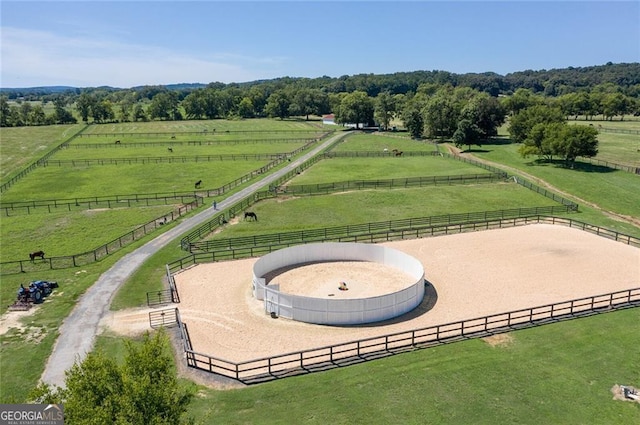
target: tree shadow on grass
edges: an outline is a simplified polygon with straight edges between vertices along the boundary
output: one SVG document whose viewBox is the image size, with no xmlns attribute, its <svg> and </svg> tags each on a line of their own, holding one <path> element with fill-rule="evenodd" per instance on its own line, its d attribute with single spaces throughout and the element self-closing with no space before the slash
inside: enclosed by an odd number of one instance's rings
<svg viewBox="0 0 640 425">
<path fill-rule="evenodd" d="M 615 169 L 610 167 L 588 163 L 589 162 L 576 161 L 568 165 L 564 160 L 558 159 L 549 160 L 545 159 L 537 159 L 526 163 L 526 165 L 535 166 L 550 166 L 556 168 L 561 168 L 573 171 L 592 173 L 608 173 L 618 171 Z"/>
</svg>

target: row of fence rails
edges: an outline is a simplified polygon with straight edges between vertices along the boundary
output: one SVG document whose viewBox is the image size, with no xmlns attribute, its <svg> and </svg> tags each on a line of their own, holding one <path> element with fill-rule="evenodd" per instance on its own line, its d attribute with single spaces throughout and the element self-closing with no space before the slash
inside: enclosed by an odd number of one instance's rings
<svg viewBox="0 0 640 425">
<path fill-rule="evenodd" d="M 540 187 L 520 177 L 512 176 L 515 182 L 527 188 L 564 205 L 570 205 L 576 212 L 578 209 L 578 205 L 571 201 L 554 193 Z M 465 162 L 505 176 L 505 179 L 509 177 L 505 171 L 498 168 L 473 159 L 451 154 L 444 154 L 443 156 L 451 158 Z"/>
<path fill-rule="evenodd" d="M 269 245 L 280 245 L 284 243 L 312 241 L 327 241 L 355 235 L 367 235 L 373 233 L 397 230 L 413 230 L 443 224 L 473 222 L 516 217 L 559 214 L 569 212 L 569 207 L 554 205 L 546 206 L 484 211 L 411 218 L 332 227 L 266 234 L 216 240 L 189 242 L 191 251 L 211 251 L 229 249 L 248 246 Z M 198 239 L 194 237 L 192 241 Z"/>
<path fill-rule="evenodd" d="M 165 132 L 121 132 L 99 133 L 84 133 L 78 137 L 85 138 L 98 138 L 103 137 L 107 138 L 128 137 L 152 137 L 157 136 L 161 137 L 182 136 L 198 135 L 205 136 L 229 134 L 256 134 L 260 133 L 271 134 L 282 133 L 287 134 L 298 133 L 314 133 L 314 130 L 302 129 L 276 130 L 261 130 L 235 130 L 207 131 L 209 130 L 193 131 Z"/>
<path fill-rule="evenodd" d="M 191 193 L 187 194 L 178 194 L 167 196 L 152 196 L 147 197 L 136 195 L 129 195 L 132 197 L 127 198 L 119 196 L 78 198 L 69 200 L 41 200 L 19 201 L 0 204 L 0 211 L 2 211 L 2 215 L 8 217 L 18 215 L 42 213 L 81 211 L 98 208 L 120 208 L 145 207 L 161 205 L 187 204 L 195 201 L 199 197 Z"/>
<path fill-rule="evenodd" d="M 578 209 L 578 204 L 575 203 L 565 198 L 545 189 L 530 182 L 520 177 L 514 175 L 512 177 L 516 183 L 520 184 L 520 185 L 557 202 L 570 207 L 575 211 L 579 210 Z"/>
<path fill-rule="evenodd" d="M 76 138 L 81 136 L 82 134 L 89 126 L 86 125 L 76 133 L 56 147 L 18 173 L 18 174 L 14 176 L 8 181 L 0 185 L 0 193 L 3 193 L 18 181 L 20 180 L 37 168 L 41 166 L 53 155 L 60 150 L 68 146 L 70 142 Z"/>
<path fill-rule="evenodd" d="M 477 160 L 459 155 L 448 153 L 440 153 L 438 154 L 444 158 L 452 159 L 473 165 L 491 172 L 504 176 L 504 179 L 508 177 L 507 173 L 504 170 Z"/>
<path fill-rule="evenodd" d="M 235 161 L 249 161 L 272 160 L 293 155 L 290 153 L 270 153 L 266 154 L 223 154 L 207 155 L 185 156 L 144 157 L 123 158 L 106 158 L 84 159 L 52 160 L 46 160 L 42 166 L 65 166 L 78 167 L 100 165 L 141 165 L 171 163 L 169 164 L 177 163 Z"/>
<path fill-rule="evenodd" d="M 355 242 L 366 243 L 380 243 L 398 240 L 413 239 L 469 232 L 505 228 L 539 223 L 559 225 L 576 228 L 626 244 L 640 247 L 640 239 L 629 235 L 570 219 L 549 215 L 567 211 L 570 207 L 564 206 L 553 206 L 551 212 L 537 215 L 525 215 L 508 218 L 501 217 L 478 219 L 474 221 L 435 224 L 431 226 L 419 226 L 409 229 L 383 230 L 345 236 L 327 237 L 316 239 L 310 237 L 303 241 L 291 238 L 280 237 L 276 240 L 267 241 L 262 245 L 254 245 L 238 246 L 244 243 L 240 242 L 236 245 L 226 239 L 219 243 L 216 247 L 208 250 L 201 246 L 193 249 L 197 252 L 168 264 L 171 273 L 176 273 L 195 264 L 238 259 L 264 255 L 279 249 L 304 243 L 314 243 L 320 241 Z"/>
<path fill-rule="evenodd" d="M 543 222 L 556 225 L 561 225 L 578 229 L 619 242 L 638 247 L 640 247 L 640 238 L 635 237 L 624 233 L 617 232 L 617 231 L 575 220 L 550 216 L 552 217 L 546 217 L 540 220 Z"/>
<path fill-rule="evenodd" d="M 612 133 L 627 134 L 640 135 L 640 130 L 628 129 L 612 128 L 602 127 L 598 126 L 598 131 Z"/>
<path fill-rule="evenodd" d="M 190 362 L 189 366 L 236 379 L 249 384 L 298 374 L 324 370 L 387 356 L 418 348 L 426 348 L 454 341 L 481 337 L 599 313 L 640 306 L 640 287 L 627 290 L 570 300 L 464 320 L 343 343 L 246 361 L 237 363 L 190 350 L 184 343 L 185 353 Z"/>
<path fill-rule="evenodd" d="M 385 188 L 397 188 L 418 187 L 445 184 L 443 185 L 464 184 L 489 183 L 504 179 L 502 175 L 493 173 L 484 173 L 482 174 L 475 174 L 444 176 L 433 176 L 402 178 L 369 180 L 356 180 L 315 184 L 295 185 L 289 185 L 281 186 L 277 188 L 278 193 L 294 195 L 309 194 L 322 194 L 331 193 L 348 190 L 355 190 Z"/>
<path fill-rule="evenodd" d="M 70 144 L 66 147 L 76 149 L 95 149 L 114 148 L 123 149 L 135 147 L 165 147 L 170 146 L 174 147 L 187 146 L 210 146 L 231 145 L 254 144 L 293 143 L 307 143 L 317 140 L 317 137 L 311 137 L 307 138 L 285 138 L 263 139 L 219 140 L 195 140 L 179 141 L 171 139 L 165 141 L 141 142 L 125 142 L 118 144 L 112 142 L 108 143 L 86 143 Z"/>
<path fill-rule="evenodd" d="M 148 291 L 146 295 L 147 299 L 147 305 L 150 307 L 161 305 L 164 305 L 172 303 L 179 303 L 180 299 L 175 282 L 175 279 L 168 265 L 165 265 L 166 271 L 166 277 L 169 288 L 156 291 Z"/>
<path fill-rule="evenodd" d="M 78 267 L 99 261 L 109 255 L 114 253 L 132 242 L 141 238 L 170 222 L 173 221 L 199 207 L 203 202 L 202 198 L 198 198 L 193 202 L 183 205 L 167 214 L 150 221 L 123 235 L 105 244 L 90 251 L 74 255 L 57 257 L 49 257 L 42 260 L 20 260 L 0 263 L 0 274 L 12 274 L 24 272 L 40 271 Z"/>
<path fill-rule="evenodd" d="M 593 158 L 580 157 L 580 161 L 587 162 L 593 165 L 597 165 L 619 170 L 636 174 L 640 174 L 640 166 L 626 165 L 597 159 Z"/>
<path fill-rule="evenodd" d="M 332 150 L 324 153 L 323 155 L 327 158 L 349 158 L 356 157 L 354 158 L 365 157 L 387 157 L 410 156 L 414 157 L 417 156 L 423 157 L 424 156 L 439 156 L 440 154 L 436 151 L 404 151 L 399 155 L 391 151 L 383 152 L 385 151 L 336 151 Z"/>
<path fill-rule="evenodd" d="M 215 216 L 209 221 L 194 230 L 181 239 L 181 248 L 186 251 L 191 251 L 191 246 L 193 242 L 199 240 L 208 235 L 227 221 L 259 200 L 275 197 L 278 185 L 289 180 L 303 170 L 320 160 L 318 156 L 314 156 L 295 169 L 287 173 L 272 183 L 268 191 L 257 192 L 240 201 L 233 206 L 227 209 L 225 213 Z M 257 174 L 248 174 L 239 179 L 224 186 L 218 189 L 221 194 L 253 178 Z M 283 158 L 276 160 L 254 173 L 261 174 L 265 172 L 269 169 L 277 166 L 286 159 Z"/>
<path fill-rule="evenodd" d="M 178 312 L 177 308 L 172 308 L 166 309 L 152 311 L 148 313 L 150 326 L 152 329 L 156 329 L 164 327 L 171 327 L 177 325 L 179 325 L 178 320 Z"/>
</svg>

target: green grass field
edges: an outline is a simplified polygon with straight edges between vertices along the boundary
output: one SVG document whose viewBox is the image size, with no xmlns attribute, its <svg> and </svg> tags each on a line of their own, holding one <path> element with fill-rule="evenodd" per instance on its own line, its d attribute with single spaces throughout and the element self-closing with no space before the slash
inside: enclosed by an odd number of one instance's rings
<svg viewBox="0 0 640 425">
<path fill-rule="evenodd" d="M 491 210 L 559 205 L 553 201 L 512 182 L 503 183 L 444 186 L 426 186 L 421 188 L 353 191 L 326 195 L 318 195 L 299 197 L 280 197 L 259 202 L 250 208 L 261 218 L 258 222 L 248 221 L 241 221 L 227 225 L 223 232 L 213 235 L 210 239 L 217 239 L 324 227 L 359 224 L 365 222 L 381 222 L 409 218 L 449 214 L 453 212 L 460 213 L 481 212 L 490 207 Z M 367 217 L 364 221 L 363 214 Z"/>
<path fill-rule="evenodd" d="M 638 308 L 509 333 L 506 345 L 493 346 L 479 339 L 409 353 L 341 369 L 281 380 L 237 390 L 216 390 L 200 386 L 189 413 L 199 424 L 236 423 L 442 423 L 506 423 L 537 424 L 634 423 L 640 420 L 640 405 L 613 401 L 610 389 L 614 384 L 640 385 L 636 353 L 640 335 L 633 331 L 640 317 Z M 529 206 L 554 205 L 552 201 L 511 182 L 462 186 L 447 186 L 341 193 L 319 196 L 265 200 L 251 207 L 262 218 L 258 223 L 241 222 L 229 226 L 215 238 L 271 232 L 441 214 Z M 59 281 L 62 287 L 32 316 L 25 319 L 26 330 L 13 330 L 0 337 L 0 401 L 21 402 L 40 376 L 57 334 L 57 327 L 70 312 L 79 296 L 113 263 L 145 241 L 138 241 L 100 262 L 78 269 L 52 271 L 46 277 L 39 274 L 2 276 L 2 307 L 10 303 L 20 283 L 42 278 Z M 36 170 L 3 194 L 3 201 L 163 191 L 168 190 L 193 190 L 193 181 L 202 178 L 204 188 L 216 187 L 244 174 L 243 161 L 231 162 L 227 169 L 224 162 L 190 163 L 188 171 L 159 166 L 99 166 Z M 590 199 L 615 212 L 639 217 L 637 176 L 615 172 L 592 172 L 528 165 L 513 155 L 512 145 L 488 145 L 473 154 L 541 177 L 566 192 Z M 322 160 L 292 180 L 291 185 L 347 180 L 486 173 L 480 168 L 442 157 L 419 157 L 351 159 L 335 158 Z M 60 237 L 59 246 L 79 246 L 89 230 L 98 229 L 90 238 L 107 238 L 105 226 L 133 226 L 143 214 L 111 211 L 94 215 L 98 221 L 83 224 L 89 212 L 42 216 L 30 222 L 26 215 L 11 222 L 2 217 L 2 261 L 9 261 L 5 245 L 5 236 L 13 253 L 19 249 L 19 240 L 29 238 L 29 245 Z M 307 129 L 313 124 L 297 121 L 262 120 L 194 121 L 91 125 L 88 131 L 98 134 L 195 131 L 204 129 L 220 131 Z M 179 249 L 176 241 L 151 258 L 121 289 L 110 308 L 144 305 L 146 291 L 160 289 L 165 264 L 187 254 Z M 433 144 L 369 134 L 353 136 L 336 148 L 344 151 L 396 149 L 408 151 L 435 149 Z M 606 226 L 617 222 L 595 209 L 587 207 L 569 217 Z M 107 333 L 96 344 L 116 358 L 122 351 L 121 340 Z M 23 149 L 19 136 L 10 151 Z M 67 233 L 55 233 L 56 223 L 65 229 Z M 251 152 L 258 146 L 237 144 Z M 3 128 L 2 162 L 6 159 Z M 59 144 L 52 141 L 42 152 Z M 105 147 L 105 153 L 122 150 Z M 640 230 L 626 223 L 622 228 Z M 253 132 L 242 137 L 254 139 Z"/>
<path fill-rule="evenodd" d="M 102 159 L 113 158 L 171 158 L 175 160 L 184 157 L 188 158 L 197 156 L 202 157 L 221 155 L 248 155 L 271 154 L 287 154 L 303 146 L 307 143 L 302 142 L 277 142 L 263 143 L 255 142 L 250 144 L 229 142 L 216 144 L 188 145 L 171 146 L 172 152 L 166 146 L 137 146 L 115 145 L 104 148 L 83 149 L 75 148 L 64 149 L 54 156 L 56 160 Z"/>
<path fill-rule="evenodd" d="M 334 151 L 372 151 L 383 152 L 386 148 L 390 154 L 392 150 L 396 149 L 400 151 L 423 151 L 432 152 L 436 150 L 435 145 L 429 142 L 413 140 L 408 137 L 394 136 L 383 133 L 367 133 L 363 134 L 355 134 L 347 138 L 341 143 L 337 145 Z"/>
<path fill-rule="evenodd" d="M 81 124 L 74 125 L 64 125 L 33 127 L 0 128 L 0 178 L 3 183 L 35 161 L 78 132 L 85 126 Z"/>
<path fill-rule="evenodd" d="M 482 340 L 472 340 L 427 349 L 326 372 L 280 380 L 243 389 L 221 391 L 202 389 L 191 406 L 190 415 L 200 424 L 286 424 L 488 424 L 585 424 L 636 423 L 640 417 L 640 405 L 613 400 L 610 390 L 614 385 L 636 382 L 640 379 L 635 353 L 640 342 L 640 334 L 632 331 L 640 317 L 638 309 L 623 311 L 503 334 L 502 344 L 494 345 Z"/>
<path fill-rule="evenodd" d="M 482 150 L 472 152 L 477 157 L 510 166 L 531 174 L 548 182 L 558 188 L 590 203 L 594 203 L 607 210 L 634 217 L 640 217 L 640 176 L 627 172 L 600 166 L 581 163 L 577 164 L 575 170 L 567 169 L 559 165 L 544 163 L 538 163 L 534 157 L 522 158 L 517 151 L 519 145 L 513 144 L 484 146 Z"/>
<path fill-rule="evenodd" d="M 77 197 L 105 196 L 179 192 L 177 193 L 193 192 L 195 181 L 202 180 L 201 190 L 216 189 L 267 164 L 268 160 L 241 160 L 237 161 L 209 161 L 203 162 L 128 164 L 79 166 L 75 167 L 63 166 L 51 166 L 36 169 L 28 177 L 17 182 L 3 197 L 3 202 L 11 202 L 28 200 L 59 199 L 73 199 Z M 46 190 L 42 186 L 43 181 L 47 181 Z"/>
</svg>

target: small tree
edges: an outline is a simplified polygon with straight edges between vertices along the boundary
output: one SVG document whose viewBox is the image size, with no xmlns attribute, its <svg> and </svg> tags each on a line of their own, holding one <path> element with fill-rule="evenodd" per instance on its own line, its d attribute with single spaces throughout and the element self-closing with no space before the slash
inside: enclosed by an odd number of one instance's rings
<svg viewBox="0 0 640 425">
<path fill-rule="evenodd" d="M 475 123 L 470 120 L 465 118 L 460 120 L 457 128 L 453 135 L 453 141 L 456 147 L 460 148 L 464 145 L 467 145 L 469 150 L 471 149 L 471 145 L 474 144 L 481 146 L 480 142 L 481 132 L 479 128 Z"/>
<path fill-rule="evenodd" d="M 147 332 L 141 344 L 127 343 L 124 364 L 121 366 L 101 352 L 92 352 L 81 362 L 76 362 L 72 368 L 66 372 L 65 388 L 53 388 L 45 384 L 39 385 L 31 394 L 31 400 L 40 403 L 65 403 L 65 418 L 71 423 L 156 424 L 176 424 L 180 422 L 193 395 L 191 391 L 181 387 L 178 382 L 166 334 L 162 330 L 151 337 Z"/>
</svg>

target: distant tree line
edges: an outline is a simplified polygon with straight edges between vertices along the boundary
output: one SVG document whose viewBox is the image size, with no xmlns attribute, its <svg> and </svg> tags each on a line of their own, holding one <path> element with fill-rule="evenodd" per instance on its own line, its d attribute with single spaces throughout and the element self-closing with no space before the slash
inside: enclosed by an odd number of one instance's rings
<svg viewBox="0 0 640 425">
<path fill-rule="evenodd" d="M 590 119 L 601 115 L 603 119 L 622 118 L 628 114 L 640 115 L 640 63 L 626 64 L 608 64 L 601 66 L 518 72 L 503 76 L 493 73 L 459 75 L 443 71 L 419 71 L 379 75 L 363 74 L 333 78 L 325 76 L 315 79 L 286 77 L 238 84 L 211 83 L 207 85 L 190 84 L 169 86 L 144 86 L 127 89 L 105 87 L 91 88 L 50 88 L 3 90 L 4 95 L 0 96 L 0 126 L 16 126 L 72 123 L 78 120 L 97 123 L 160 120 L 272 117 L 283 119 L 293 116 L 306 116 L 334 113 L 339 123 L 359 123 L 387 128 L 392 120 L 399 118 L 412 126 L 415 137 L 426 135 L 451 138 L 459 126 L 451 123 L 458 118 L 465 120 L 456 138 L 465 141 L 477 136 L 491 137 L 490 122 L 498 118 L 488 116 L 496 113 L 498 103 L 511 115 L 531 103 L 554 104 L 568 117 L 583 116 Z M 421 118 L 424 122 L 423 132 L 419 132 Z"/>
</svg>

